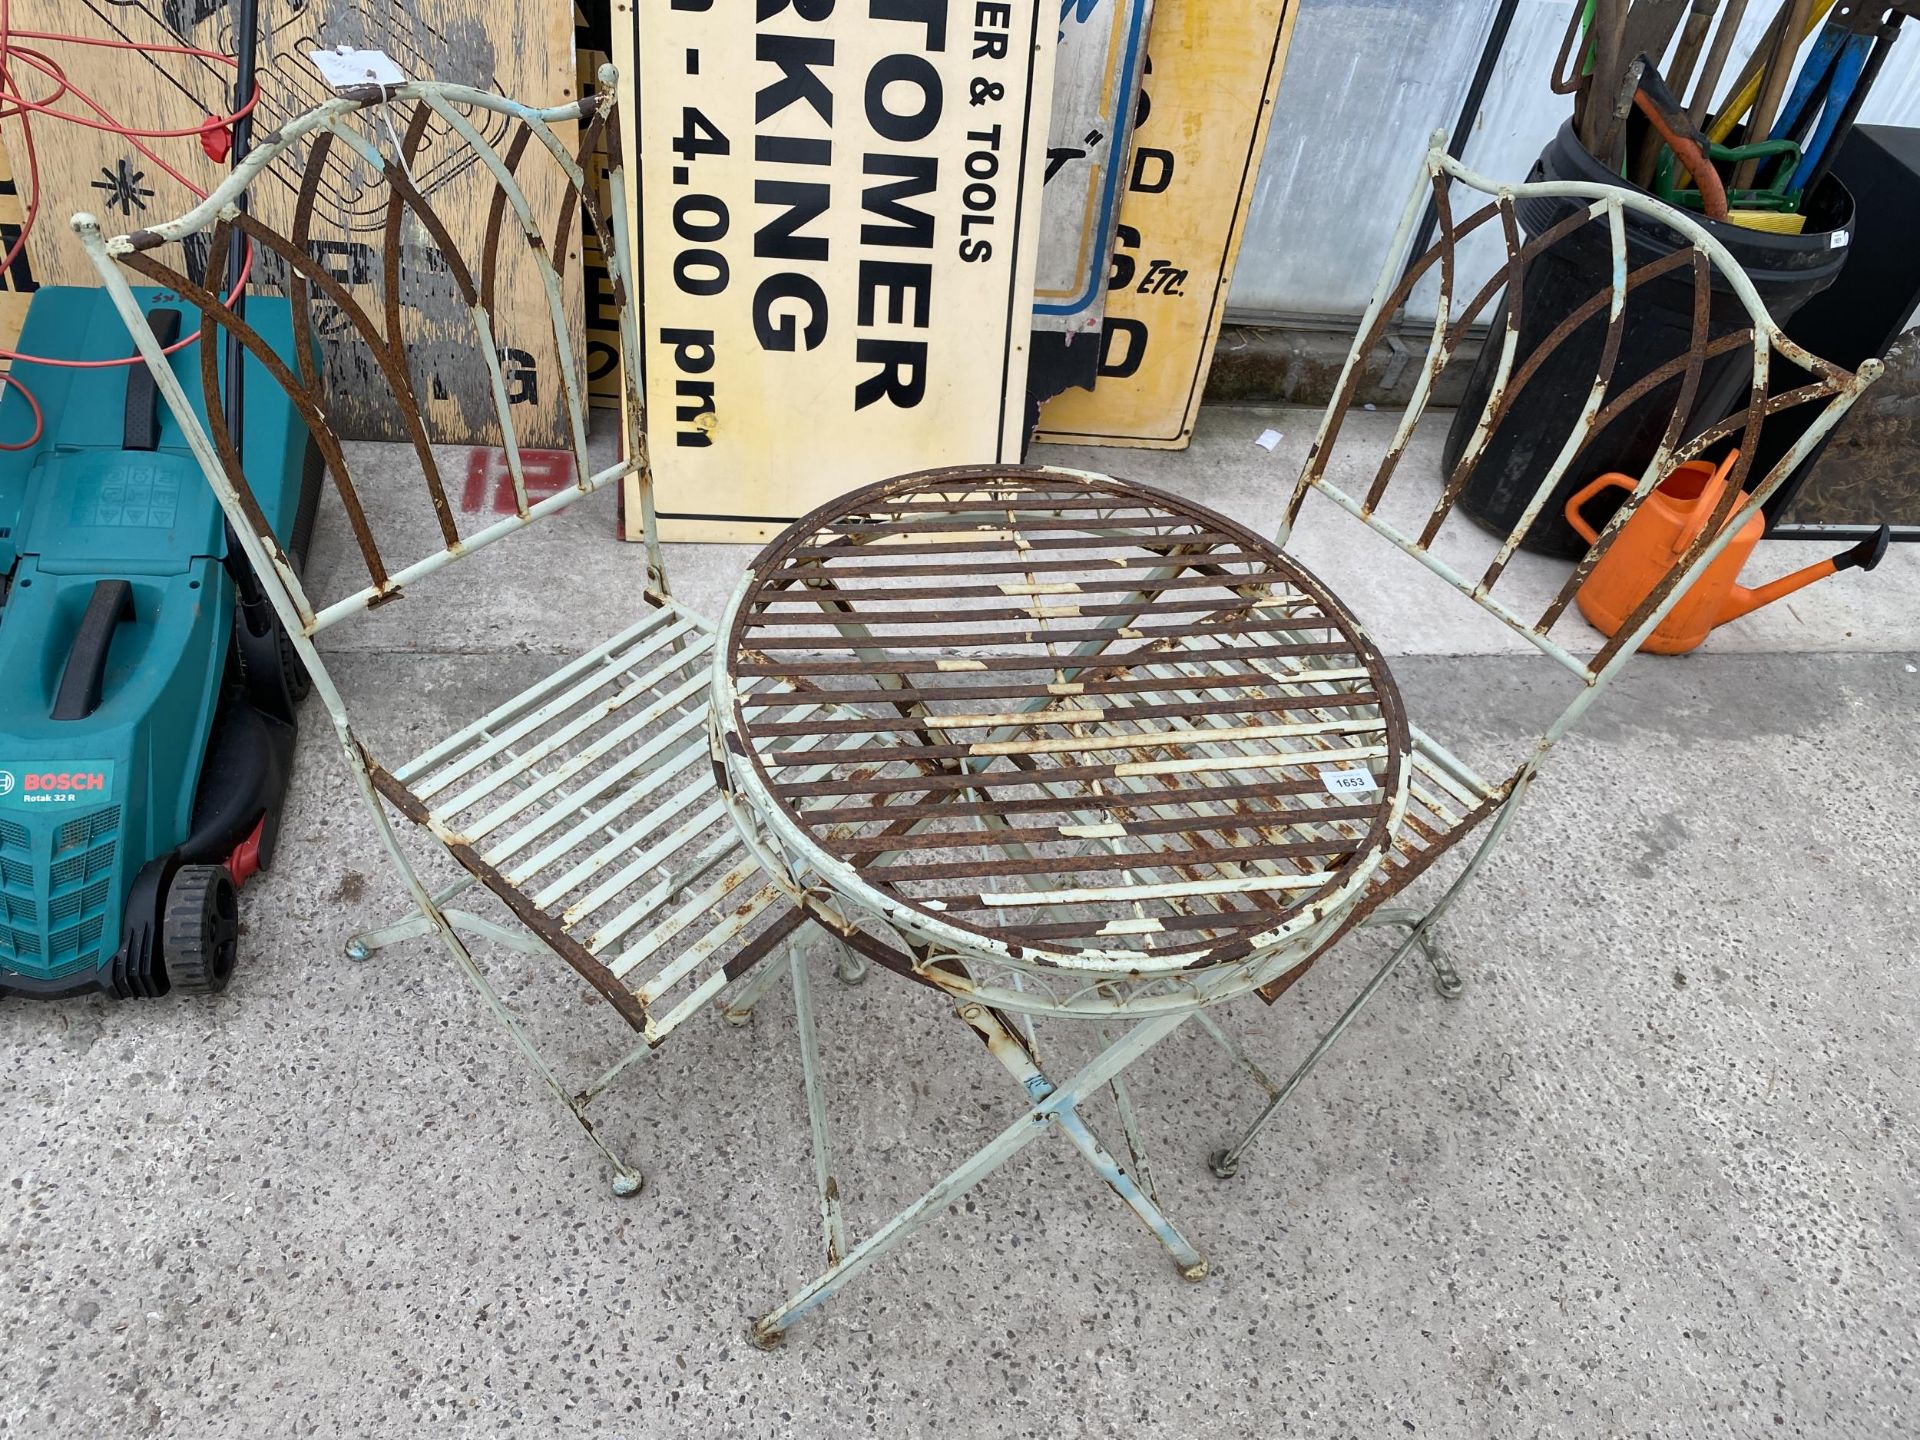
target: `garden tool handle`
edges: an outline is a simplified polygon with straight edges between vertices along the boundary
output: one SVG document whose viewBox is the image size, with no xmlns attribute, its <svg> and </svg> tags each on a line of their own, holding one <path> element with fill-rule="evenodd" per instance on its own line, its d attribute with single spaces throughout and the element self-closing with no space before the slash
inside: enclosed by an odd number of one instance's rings
<svg viewBox="0 0 1920 1440">
<path fill-rule="evenodd" d="M 1634 97 L 1635 104 L 1646 117 L 1651 128 L 1672 150 L 1678 162 L 1684 165 L 1698 180 L 1704 213 L 1711 219 L 1724 220 L 1728 214 L 1728 197 L 1717 171 L 1707 158 L 1710 141 L 1692 122 L 1656 69 L 1649 65 L 1643 72 L 1641 84 Z"/>
<path fill-rule="evenodd" d="M 1636 487 L 1635 481 L 1620 473 L 1607 473 L 1596 479 L 1570 497 L 1564 507 L 1564 516 L 1571 527 L 1590 545 L 1598 542 L 1599 534 L 1583 517 L 1581 510 L 1585 503 L 1605 488 L 1616 487 L 1632 492 Z"/>
</svg>

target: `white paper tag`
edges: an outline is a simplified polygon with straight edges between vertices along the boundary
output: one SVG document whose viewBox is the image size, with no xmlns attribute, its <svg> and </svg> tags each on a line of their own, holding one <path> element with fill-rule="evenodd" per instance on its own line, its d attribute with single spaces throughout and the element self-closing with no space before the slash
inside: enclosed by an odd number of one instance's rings
<svg viewBox="0 0 1920 1440">
<path fill-rule="evenodd" d="M 1263 431 L 1261 435 L 1257 437 L 1254 443 L 1271 453 L 1284 438 L 1283 433 L 1270 428 Z"/>
<path fill-rule="evenodd" d="M 1849 243 L 1849 233 L 1844 229 L 1838 229 L 1831 232 L 1829 236 L 1829 248 L 1845 248 Z"/>
<path fill-rule="evenodd" d="M 339 90 L 354 86 L 375 85 L 390 87 L 404 84 L 407 77 L 394 60 L 381 50 L 360 50 L 342 46 L 331 50 L 317 49 L 308 52 L 308 58 L 332 89 Z"/>
<path fill-rule="evenodd" d="M 1379 788 L 1372 772 L 1364 768 L 1342 768 L 1338 769 L 1322 769 L 1320 776 L 1327 791 L 1336 796 L 1371 794 Z"/>
</svg>

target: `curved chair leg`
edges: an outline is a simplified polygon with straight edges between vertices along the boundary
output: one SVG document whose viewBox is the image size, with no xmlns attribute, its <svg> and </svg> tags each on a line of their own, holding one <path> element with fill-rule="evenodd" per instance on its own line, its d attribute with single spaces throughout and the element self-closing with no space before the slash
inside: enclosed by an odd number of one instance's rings
<svg viewBox="0 0 1920 1440">
<path fill-rule="evenodd" d="M 766 992 L 788 969 L 780 951 L 765 958 L 736 983 L 721 1005 L 721 1016 L 726 1023 L 738 1027 L 750 1024 L 754 1009 Z"/>
<path fill-rule="evenodd" d="M 1227 1179 L 1237 1174 L 1240 1158 L 1285 1102 L 1339 1039 L 1345 1030 L 1398 968 L 1405 956 L 1418 943 L 1422 930 L 1416 926 L 1394 949 L 1385 962 L 1289 1077 L 1279 1086 L 1260 1113 L 1235 1143 L 1210 1155 L 1209 1166 L 1217 1177 Z"/>
<path fill-rule="evenodd" d="M 1223 1179 L 1235 1176 L 1242 1155 L 1291 1094 L 1333 1046 L 1356 1017 L 1395 972 L 1409 951 L 1418 946 L 1428 958 L 1442 994 L 1457 994 L 1462 983 L 1430 933 L 1468 885 L 1503 836 L 1531 782 L 1533 769 L 1522 767 L 1483 839 L 1463 869 L 1432 907 L 1423 913 L 1409 909 L 1379 909 L 1366 922 L 1404 927 L 1408 931 L 1380 968 L 1284 1083 L 1274 1093 L 1250 1126 L 1231 1146 L 1213 1153 L 1209 1162 L 1214 1174 Z"/>
<path fill-rule="evenodd" d="M 397 836 L 366 769 L 363 751 L 341 720 L 335 722 L 351 770 L 393 866 L 413 900 L 426 933 L 438 933 L 445 948 L 545 1086 L 575 1120 L 586 1137 L 613 1167 L 612 1194 L 622 1198 L 638 1194 L 645 1183 L 639 1170 L 626 1163 L 599 1134 L 585 1113 L 585 1099 L 568 1094 L 517 1018 L 479 968 L 449 915 L 425 888 Z M 530 937 L 515 937 L 516 942 L 539 944 Z M 472 918 L 453 911 L 465 922 Z"/>
<path fill-rule="evenodd" d="M 834 973 L 837 979 L 846 986 L 857 986 L 865 981 L 871 965 L 867 958 L 847 944 L 837 936 L 832 936 L 837 949 Z"/>
<path fill-rule="evenodd" d="M 377 951 L 407 940 L 433 934 L 435 926 L 417 906 L 405 918 L 381 927 L 359 932 L 349 937 L 345 945 L 346 958 L 355 962 L 365 962 Z M 432 897 L 435 907 L 442 906 L 478 883 L 468 875 Z"/>
<path fill-rule="evenodd" d="M 1465 991 L 1464 981 L 1439 941 L 1435 925 L 1421 926 L 1433 912 L 1424 912 L 1408 908 L 1382 908 L 1361 922 L 1362 927 L 1381 925 L 1396 927 L 1413 934 L 1431 969 L 1436 990 L 1446 999 L 1456 999 Z"/>
<path fill-rule="evenodd" d="M 464 935 L 482 938 L 524 954 L 546 958 L 551 952 L 545 945 L 522 927 L 504 925 L 473 912 L 446 907 L 448 902 L 477 883 L 472 877 L 467 877 L 432 897 L 434 906 L 455 929 Z M 417 907 L 407 918 L 379 928 L 360 932 L 350 937 L 345 946 L 346 957 L 355 963 L 367 961 L 375 952 L 401 942 L 433 934 L 436 924 Z"/>
</svg>

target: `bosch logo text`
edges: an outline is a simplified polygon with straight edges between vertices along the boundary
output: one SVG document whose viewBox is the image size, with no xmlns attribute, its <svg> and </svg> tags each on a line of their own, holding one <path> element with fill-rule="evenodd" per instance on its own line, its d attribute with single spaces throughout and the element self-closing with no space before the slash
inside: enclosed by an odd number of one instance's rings
<svg viewBox="0 0 1920 1440">
<path fill-rule="evenodd" d="M 49 772 L 45 773 L 28 773 L 22 777 L 22 790 L 27 793 L 41 793 L 102 791 L 106 789 L 107 777 L 100 772 Z"/>
</svg>

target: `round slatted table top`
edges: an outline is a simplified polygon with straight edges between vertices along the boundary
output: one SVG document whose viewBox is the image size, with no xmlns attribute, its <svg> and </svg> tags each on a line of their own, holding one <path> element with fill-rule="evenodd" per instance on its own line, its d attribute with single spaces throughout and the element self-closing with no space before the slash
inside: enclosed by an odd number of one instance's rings
<svg viewBox="0 0 1920 1440">
<path fill-rule="evenodd" d="M 737 590 L 717 647 L 714 714 L 721 784 L 748 815 L 759 852 L 799 891 L 926 956 L 943 951 L 1132 977 L 1258 959 L 1329 931 L 1388 851 L 1406 799 L 1408 741 L 1400 700 L 1380 655 L 1327 587 L 1253 531 L 1185 499 L 1117 479 L 1050 468 L 970 467 L 917 473 L 850 493 L 794 523 L 762 551 Z"/>
</svg>

